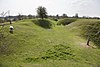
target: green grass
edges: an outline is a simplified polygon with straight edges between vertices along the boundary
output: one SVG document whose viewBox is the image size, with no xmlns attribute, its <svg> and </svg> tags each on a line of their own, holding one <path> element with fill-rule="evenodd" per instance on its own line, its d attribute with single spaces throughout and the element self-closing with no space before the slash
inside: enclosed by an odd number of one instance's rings
<svg viewBox="0 0 100 67">
<path fill-rule="evenodd" d="M 57 24 L 58 25 L 67 25 L 71 23 L 76 21 L 78 19 L 72 18 L 65 18 L 60 20 L 59 20 Z"/>
<path fill-rule="evenodd" d="M 21 67 L 19 66 L 26 67 L 88 67 L 92 66 L 95 67 L 99 67 L 100 65 L 100 49 L 96 48 L 86 47 L 85 46 L 87 40 L 83 37 L 81 35 L 82 29 L 81 31 L 80 25 L 78 25 L 79 22 L 84 21 L 90 21 L 88 20 L 84 20 L 80 19 L 82 20 L 77 20 L 77 22 L 70 24 L 66 26 L 58 26 L 56 25 L 52 26 L 52 29 L 45 29 L 39 26 L 35 25 L 32 21 L 33 20 L 26 20 L 18 21 L 14 23 L 13 22 L 14 30 L 14 34 L 10 34 L 9 31 L 9 25 L 5 26 L 4 32 L 5 30 L 4 36 L 6 36 L 6 38 L 1 42 L 4 43 L 4 41 L 7 45 L 6 49 L 5 49 L 1 52 L 0 53 L 0 67 Z M 49 20 L 53 23 L 56 24 L 57 24 L 57 22 Z M 0 44 L 0 49 L 3 48 L 2 44 Z M 93 46 L 95 45 L 92 41 L 91 44 Z M 95 19 L 94 21 L 96 21 Z"/>
<path fill-rule="evenodd" d="M 52 26 L 52 22 L 48 21 L 50 20 L 43 19 L 39 19 L 37 20 L 33 20 L 33 23 L 41 27 L 46 29 L 50 29 Z"/>
</svg>

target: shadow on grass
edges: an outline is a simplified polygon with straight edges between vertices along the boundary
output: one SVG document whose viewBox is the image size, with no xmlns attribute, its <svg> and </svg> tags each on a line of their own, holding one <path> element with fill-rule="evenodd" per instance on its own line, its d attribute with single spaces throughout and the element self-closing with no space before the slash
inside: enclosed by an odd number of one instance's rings
<svg viewBox="0 0 100 67">
<path fill-rule="evenodd" d="M 37 25 L 43 28 L 48 29 L 52 28 L 52 22 L 48 21 L 50 20 L 47 20 L 43 19 L 45 20 L 39 19 L 37 20 L 33 20 L 32 22 Z"/>
<path fill-rule="evenodd" d="M 59 21 L 58 21 L 57 25 L 64 25 L 64 26 L 76 21 L 78 19 L 74 18 L 65 18 L 63 19 Z"/>
</svg>

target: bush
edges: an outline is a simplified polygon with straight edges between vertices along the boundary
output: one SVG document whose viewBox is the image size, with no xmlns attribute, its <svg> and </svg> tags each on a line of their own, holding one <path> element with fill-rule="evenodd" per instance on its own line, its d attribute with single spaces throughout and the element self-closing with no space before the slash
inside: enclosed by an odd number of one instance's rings
<svg viewBox="0 0 100 67">
<path fill-rule="evenodd" d="M 78 19 L 72 18 L 66 18 L 64 19 L 63 19 L 59 21 L 58 21 L 57 25 L 62 25 L 60 24 L 64 25 L 67 25 L 71 23 L 76 21 Z"/>
<path fill-rule="evenodd" d="M 3 23 L 3 21 L 4 20 L 0 19 L 0 23 Z"/>
<path fill-rule="evenodd" d="M 51 20 L 58 21 L 58 19 L 54 18 Z"/>
<path fill-rule="evenodd" d="M 44 28 L 49 29 L 52 27 L 52 22 L 48 21 L 50 20 L 45 20 L 40 19 L 36 20 L 33 20 L 33 23 Z"/>
</svg>

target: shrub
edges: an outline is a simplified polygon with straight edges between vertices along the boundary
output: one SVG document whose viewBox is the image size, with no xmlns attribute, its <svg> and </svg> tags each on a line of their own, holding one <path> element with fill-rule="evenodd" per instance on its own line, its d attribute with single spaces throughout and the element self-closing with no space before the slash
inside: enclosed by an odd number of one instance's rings
<svg viewBox="0 0 100 67">
<path fill-rule="evenodd" d="M 58 21 L 58 19 L 54 18 L 51 20 Z"/>
<path fill-rule="evenodd" d="M 78 19 L 72 18 L 66 18 L 64 19 L 63 19 L 59 21 L 58 21 L 57 25 L 62 25 L 60 24 L 64 25 L 67 25 L 71 23 L 76 21 Z"/>
<path fill-rule="evenodd" d="M 0 19 L 0 23 L 3 23 L 3 21 L 4 20 Z"/>
<path fill-rule="evenodd" d="M 50 20 L 45 20 L 40 19 L 36 20 L 33 20 L 33 23 L 44 28 L 49 29 L 52 27 L 52 22 L 48 21 Z"/>
</svg>

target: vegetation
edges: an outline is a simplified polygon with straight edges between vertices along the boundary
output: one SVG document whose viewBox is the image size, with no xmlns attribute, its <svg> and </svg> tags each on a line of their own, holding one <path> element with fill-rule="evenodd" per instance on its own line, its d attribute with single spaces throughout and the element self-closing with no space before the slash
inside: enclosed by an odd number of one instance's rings
<svg viewBox="0 0 100 67">
<path fill-rule="evenodd" d="M 75 15 L 75 18 L 78 18 L 79 17 L 77 12 Z"/>
<path fill-rule="evenodd" d="M 68 18 L 67 14 L 63 14 L 62 17 L 63 18 Z"/>
<path fill-rule="evenodd" d="M 44 54 L 40 56 L 35 58 L 26 58 L 26 61 L 29 62 L 38 61 L 39 59 L 46 60 L 50 59 L 53 60 L 62 60 L 73 59 L 74 55 L 70 53 L 72 53 L 73 52 L 71 48 L 72 47 L 70 47 L 67 45 L 68 46 L 60 44 L 58 45 L 54 45 L 52 49 L 48 49 L 45 53 L 42 53 Z"/>
<path fill-rule="evenodd" d="M 0 19 L 0 23 L 3 23 L 3 21 L 4 20 Z"/>
<path fill-rule="evenodd" d="M 100 46 L 100 36 L 99 38 L 100 34 L 99 32 L 100 30 L 100 20 L 86 19 L 81 19 L 79 20 L 74 23 L 73 22 L 73 27 L 76 27 L 78 31 L 79 30 L 81 31 L 79 32 L 81 35 L 81 36 L 86 38 L 88 42 L 88 39 L 91 39 L 89 40 L 95 43 L 96 43 L 96 46 L 97 44 L 99 48 Z"/>
<path fill-rule="evenodd" d="M 44 7 L 41 6 L 37 8 L 37 15 L 42 19 L 47 18 L 47 12 L 45 7 Z"/>
<path fill-rule="evenodd" d="M 99 24 L 98 26 L 100 20 L 94 20 L 78 19 L 74 22 L 66 26 L 60 26 L 55 24 L 58 22 L 51 20 L 42 20 L 43 21 L 47 21 L 51 22 L 56 25 L 51 27 L 53 28 L 51 29 L 47 29 L 39 27 L 37 24 L 38 21 L 42 21 L 41 20 L 41 19 L 36 20 L 36 19 L 29 19 L 25 20 L 21 20 L 16 22 L 12 24 L 14 27 L 14 33 L 12 34 L 10 34 L 8 29 L 10 25 L 5 26 L 4 29 L 4 37 L 6 37 L 2 42 L 3 43 L 5 43 L 5 46 L 4 45 L 0 43 L 0 49 L 4 48 L 3 47 L 7 47 L 6 49 L 2 50 L 2 52 L 0 54 L 0 67 L 41 67 L 68 67 L 91 67 L 89 66 L 95 67 L 99 67 L 100 65 L 100 49 L 98 48 L 97 47 L 95 42 L 90 41 L 90 46 L 87 46 L 86 43 L 87 39 L 84 37 L 87 37 L 82 35 L 84 34 L 85 36 L 85 30 L 87 33 L 87 28 L 84 27 L 88 27 L 86 26 L 93 24 L 93 28 L 96 27 L 95 29 L 97 30 L 99 28 Z M 7 36 L 8 35 L 10 36 Z M 1 39 L 0 41 L 1 42 Z M 9 45 L 6 45 L 7 44 Z"/>
<path fill-rule="evenodd" d="M 99 22 L 97 21 L 98 22 L 93 22 L 89 24 L 87 24 L 84 28 L 85 32 L 85 36 L 90 38 L 90 40 L 97 44 L 99 47 L 100 45 L 100 32 L 99 34 L 100 28 L 100 20 Z"/>
<path fill-rule="evenodd" d="M 43 19 L 45 20 L 39 19 L 37 20 L 33 20 L 33 23 L 44 28 L 50 29 L 51 27 L 52 29 L 52 22 L 48 21 L 50 20 L 47 20 Z"/>
<path fill-rule="evenodd" d="M 74 18 L 66 18 L 64 19 L 60 19 L 62 20 L 58 21 L 57 25 L 67 25 L 71 23 L 76 21 L 76 19 Z"/>
</svg>

